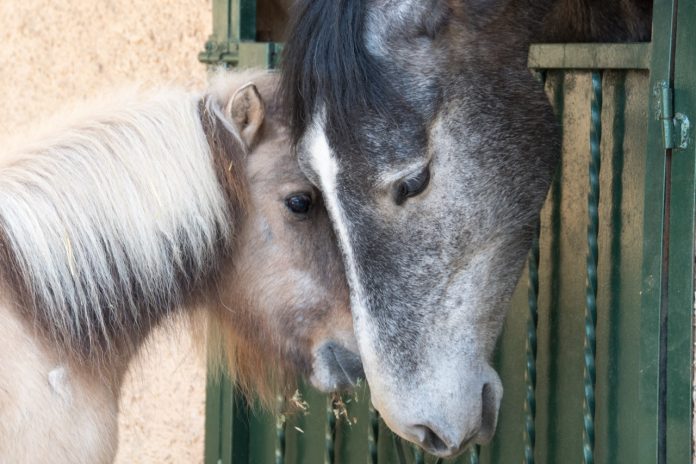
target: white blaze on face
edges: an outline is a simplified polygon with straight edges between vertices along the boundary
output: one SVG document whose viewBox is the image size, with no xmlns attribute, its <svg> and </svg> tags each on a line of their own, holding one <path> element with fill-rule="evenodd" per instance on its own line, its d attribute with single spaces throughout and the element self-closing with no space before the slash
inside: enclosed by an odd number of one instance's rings
<svg viewBox="0 0 696 464">
<path fill-rule="evenodd" d="M 366 374 L 370 377 L 369 369 L 376 365 L 376 351 L 374 343 L 377 334 L 373 332 L 376 325 L 371 323 L 365 302 L 363 289 L 359 280 L 351 242 L 349 236 L 349 226 L 337 194 L 337 179 L 339 168 L 336 158 L 329 145 L 324 129 L 323 118 L 317 115 L 305 138 L 309 156 L 310 165 L 318 178 L 326 206 L 333 223 L 344 258 L 346 272 L 351 294 L 351 310 L 353 317 L 355 333 Z"/>
<path fill-rule="evenodd" d="M 486 443 L 492 435 L 502 391 L 500 380 L 475 343 L 480 334 L 474 333 L 482 311 L 487 307 L 486 301 L 481 299 L 481 286 L 487 283 L 486 278 L 470 280 L 481 273 L 485 276 L 492 262 L 488 253 L 480 255 L 480 262 L 471 262 L 478 274 L 460 272 L 450 283 L 446 301 L 439 302 L 437 308 L 432 308 L 449 319 L 442 325 L 418 327 L 420 339 L 426 341 L 418 354 L 421 359 L 417 375 L 404 376 L 388 364 L 389 347 L 380 345 L 377 321 L 369 313 L 365 291 L 360 281 L 360 271 L 352 245 L 352 224 L 348 220 L 338 190 L 339 163 L 328 142 L 324 129 L 323 118 L 316 116 L 303 141 L 305 161 L 310 165 L 321 190 L 344 256 L 345 268 L 351 292 L 351 305 L 356 339 L 371 392 L 371 400 L 389 427 L 399 435 L 411 441 L 423 443 L 428 428 L 438 436 L 443 444 L 435 451 L 444 456 L 450 455 L 471 439 Z M 394 175 L 382 177 L 382 182 L 394 182 Z M 397 306 L 384 309 L 398 312 Z M 443 351 L 454 355 L 442 357 Z M 403 360 L 409 353 L 399 353 Z M 417 167 L 413 165 L 402 169 Z"/>
</svg>

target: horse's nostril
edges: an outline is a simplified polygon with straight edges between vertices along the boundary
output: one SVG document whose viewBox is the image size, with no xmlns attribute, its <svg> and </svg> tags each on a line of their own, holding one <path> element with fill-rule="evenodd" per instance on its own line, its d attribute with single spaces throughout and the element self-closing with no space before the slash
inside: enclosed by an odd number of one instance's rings
<svg viewBox="0 0 696 464">
<path fill-rule="evenodd" d="M 489 441 L 493 435 L 495 431 L 497 419 L 498 402 L 492 384 L 486 383 L 483 388 L 482 393 L 482 411 L 481 424 L 476 442 L 484 443 Z"/>
<path fill-rule="evenodd" d="M 421 447 L 434 454 L 442 454 L 450 451 L 452 447 L 443 441 L 441 437 L 428 426 L 420 425 L 416 425 L 413 429 L 420 442 Z"/>
</svg>

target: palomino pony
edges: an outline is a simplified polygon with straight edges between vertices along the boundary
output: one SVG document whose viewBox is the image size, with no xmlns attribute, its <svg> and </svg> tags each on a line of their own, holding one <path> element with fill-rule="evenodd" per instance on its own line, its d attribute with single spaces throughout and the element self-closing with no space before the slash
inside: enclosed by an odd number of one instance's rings
<svg viewBox="0 0 696 464">
<path fill-rule="evenodd" d="M 389 426 L 401 436 L 444 458 L 458 453 L 471 443 L 487 443 L 494 433 L 502 391 L 501 380 L 489 363 L 512 292 L 520 274 L 560 154 L 559 130 L 543 89 L 527 69 L 528 44 L 538 40 L 621 40 L 648 38 L 651 0 L 301 0 L 295 3 L 284 52 L 282 85 L 300 165 L 307 176 L 322 192 L 342 251 L 349 284 L 355 332 L 373 403 Z"/>
<path fill-rule="evenodd" d="M 174 88 L 126 92 L 45 133 L 6 154 L 0 172 L 0 463 L 101 463 L 113 461 L 117 442 L 117 402 L 122 378 L 130 359 L 153 327 L 199 308 L 210 317 L 208 325 L 221 335 L 230 368 L 244 388 L 273 398 L 272 380 L 282 382 L 299 374 L 308 376 L 317 388 L 328 390 L 349 386 L 362 371 L 355 347 L 342 266 L 326 212 L 317 191 L 305 179 L 291 153 L 286 129 L 273 98 L 276 78 L 264 72 L 221 75 L 203 96 Z"/>
</svg>

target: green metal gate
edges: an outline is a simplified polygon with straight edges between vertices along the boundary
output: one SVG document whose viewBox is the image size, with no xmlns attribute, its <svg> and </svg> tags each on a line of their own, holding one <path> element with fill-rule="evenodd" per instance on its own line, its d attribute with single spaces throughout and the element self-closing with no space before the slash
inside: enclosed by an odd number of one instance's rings
<svg viewBox="0 0 696 464">
<path fill-rule="evenodd" d="M 652 44 L 570 44 L 532 45 L 528 64 L 543 80 L 563 127 L 563 160 L 541 216 L 540 235 L 514 297 L 496 360 L 505 388 L 496 437 L 490 445 L 448 462 L 517 463 L 688 463 L 692 458 L 692 394 L 694 283 L 694 219 L 696 211 L 696 154 L 693 125 L 696 107 L 696 1 L 678 0 L 655 0 Z M 211 381 L 208 388 L 205 463 L 433 463 L 437 461 L 392 435 L 370 408 L 366 389 L 344 398 L 348 418 L 335 416 L 333 400 L 305 388 L 302 394 L 309 405 L 308 413 L 277 417 L 249 409 L 226 382 Z M 257 3 L 252 0 L 214 0 L 215 31 L 200 59 L 208 64 L 222 62 L 240 66 L 275 66 L 280 44 L 257 42 Z"/>
</svg>

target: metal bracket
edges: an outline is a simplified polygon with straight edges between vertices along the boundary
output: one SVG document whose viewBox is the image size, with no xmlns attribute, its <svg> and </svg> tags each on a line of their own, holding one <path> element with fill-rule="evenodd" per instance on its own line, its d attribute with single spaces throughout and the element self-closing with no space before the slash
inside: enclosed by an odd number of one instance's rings
<svg viewBox="0 0 696 464">
<path fill-rule="evenodd" d="M 227 66 L 236 66 L 239 60 L 239 42 L 230 40 L 222 42 L 215 40 L 215 36 L 211 36 L 204 46 L 204 51 L 199 53 L 198 58 L 200 62 L 211 65 L 223 64 Z"/>
<path fill-rule="evenodd" d="M 665 149 L 687 149 L 691 141 L 690 132 L 690 121 L 687 115 L 680 113 L 674 113 L 673 100 L 674 102 L 674 93 L 668 82 L 663 80 L 658 82 L 653 90 L 653 94 L 656 104 L 655 111 L 655 118 L 662 122 L 663 142 Z"/>
<path fill-rule="evenodd" d="M 250 68 L 267 68 L 272 69 L 277 67 L 282 49 L 282 44 L 271 42 L 238 42 L 234 41 L 220 42 L 212 38 L 206 42 L 204 51 L 200 53 L 198 57 L 199 61 L 212 66 L 223 65 L 227 67 Z"/>
<path fill-rule="evenodd" d="M 674 126 L 675 146 L 672 148 L 679 149 L 687 149 L 691 141 L 690 134 L 690 121 L 687 115 L 680 113 L 676 113 L 673 122 Z"/>
</svg>

